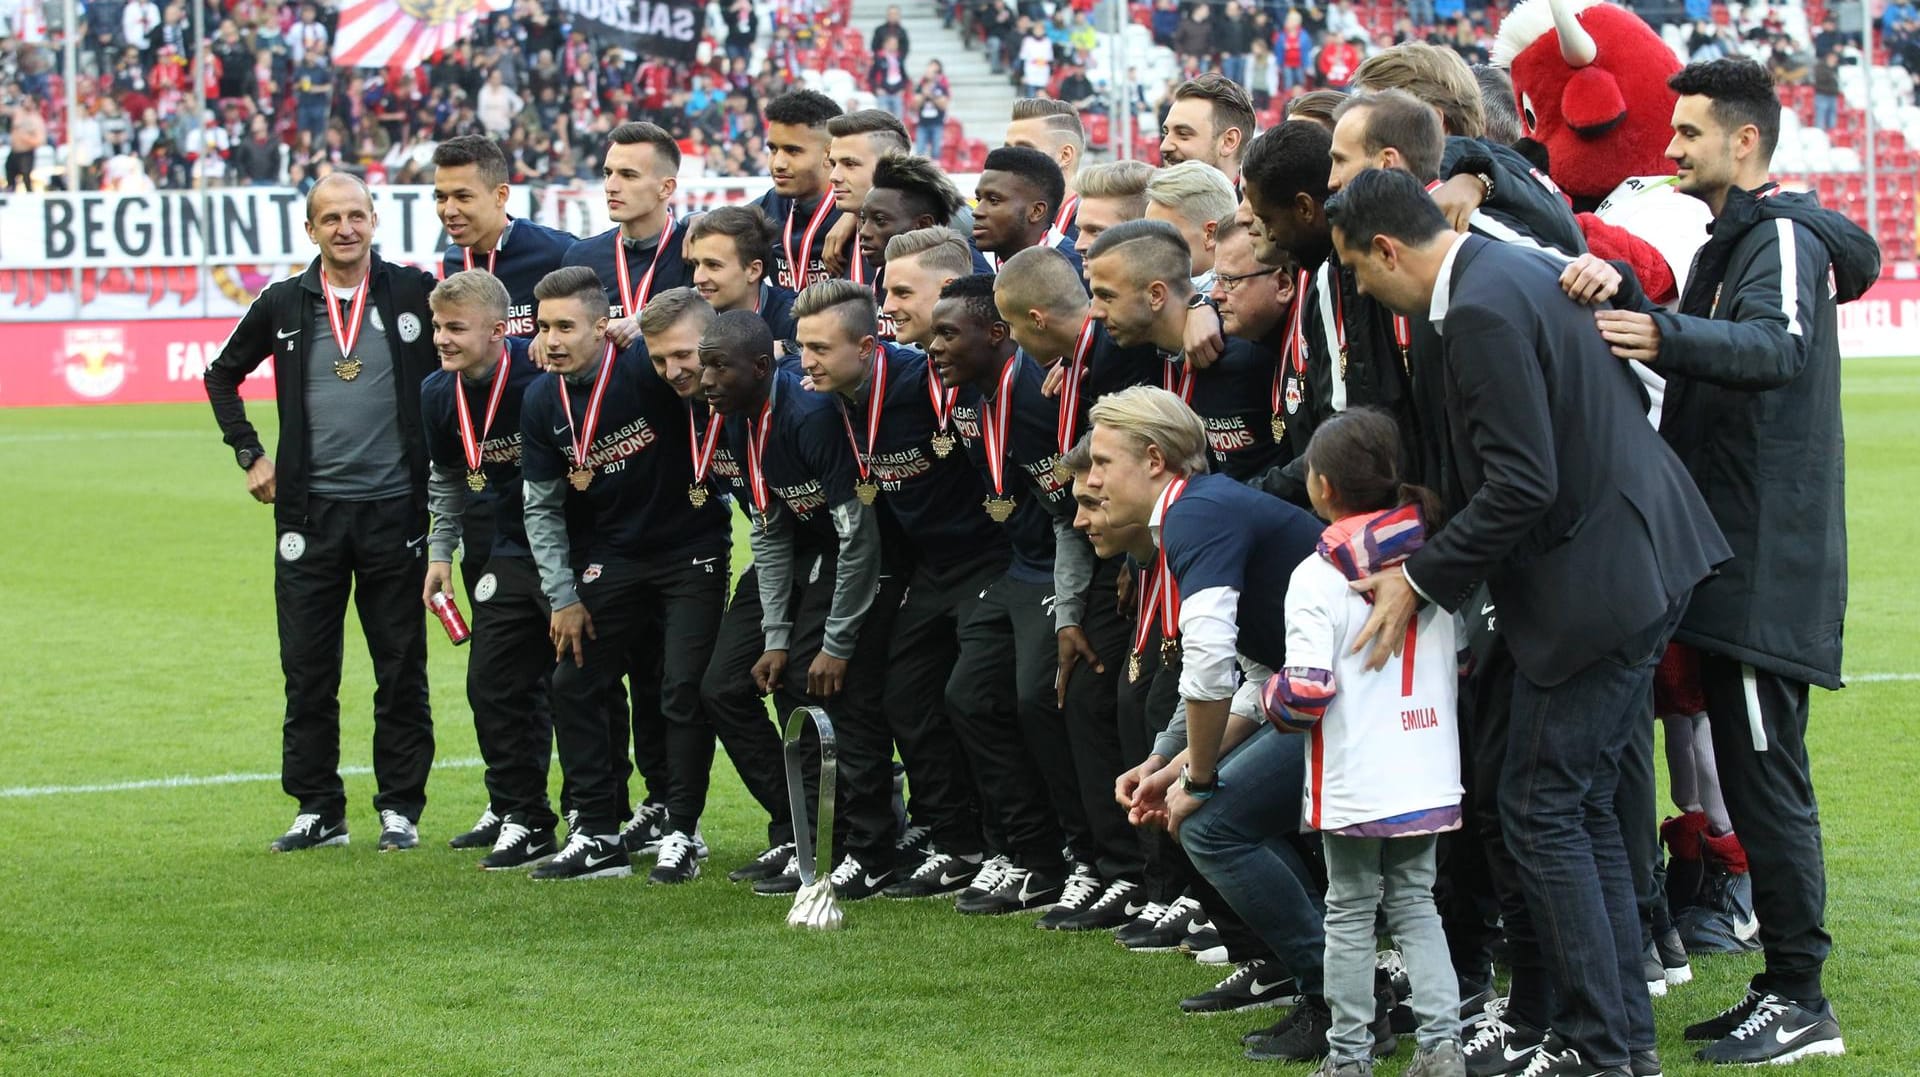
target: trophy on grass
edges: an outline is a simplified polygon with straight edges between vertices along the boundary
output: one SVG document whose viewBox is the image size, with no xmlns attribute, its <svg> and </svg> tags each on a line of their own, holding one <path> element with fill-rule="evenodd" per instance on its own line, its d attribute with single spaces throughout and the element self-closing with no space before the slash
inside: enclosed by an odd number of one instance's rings
<svg viewBox="0 0 1920 1077">
<path fill-rule="evenodd" d="M 832 868 L 831 851 L 837 763 L 837 749 L 833 724 L 824 710 L 818 707 L 806 706 L 793 709 L 783 728 L 783 747 L 789 806 L 794 835 L 796 862 L 801 884 L 787 919 L 788 926 L 833 931 L 843 926 L 845 916 L 836 901 L 830 878 Z M 802 738 L 809 721 L 816 730 L 819 743 L 819 776 L 817 800 L 817 844 L 808 823 L 803 767 L 806 751 Z"/>
</svg>

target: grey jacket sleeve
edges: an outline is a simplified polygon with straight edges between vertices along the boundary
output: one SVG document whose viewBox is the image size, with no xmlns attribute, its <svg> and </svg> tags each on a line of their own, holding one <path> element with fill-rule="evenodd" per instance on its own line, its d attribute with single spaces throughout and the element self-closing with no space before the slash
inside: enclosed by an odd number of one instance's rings
<svg viewBox="0 0 1920 1077">
<path fill-rule="evenodd" d="M 1056 632 L 1080 625 L 1085 614 L 1087 598 L 1095 570 L 1096 559 L 1090 543 L 1083 534 L 1073 526 L 1072 520 L 1055 517 L 1053 523 L 1056 545 L 1054 565 L 1055 616 Z"/>
<path fill-rule="evenodd" d="M 556 611 L 580 602 L 570 563 L 571 554 L 564 512 L 564 480 L 557 479 L 549 481 L 524 481 L 524 515 L 529 544 L 541 577 L 541 585 L 552 610 Z"/>
<path fill-rule="evenodd" d="M 429 560 L 435 562 L 450 562 L 462 539 L 464 511 L 467 493 L 463 480 L 454 470 L 434 462 L 430 467 L 428 490 L 428 506 L 432 519 L 428 540 Z"/>
<path fill-rule="evenodd" d="M 754 562 L 757 584 L 762 606 L 762 627 L 765 650 L 785 650 L 789 648 L 792 625 L 790 606 L 793 551 L 793 518 L 785 511 L 769 504 L 769 510 L 750 531 L 749 540 Z"/>
<path fill-rule="evenodd" d="M 824 631 L 823 652 L 837 659 L 850 659 L 855 649 L 860 627 L 872 603 L 881 574 L 881 535 L 876 509 L 853 500 L 831 509 L 832 518 L 839 541 L 834 591 Z"/>
<path fill-rule="evenodd" d="M 1167 727 L 1155 737 L 1151 754 L 1170 760 L 1187 747 L 1187 726 L 1184 700 L 1176 700 L 1172 717 Z"/>
</svg>

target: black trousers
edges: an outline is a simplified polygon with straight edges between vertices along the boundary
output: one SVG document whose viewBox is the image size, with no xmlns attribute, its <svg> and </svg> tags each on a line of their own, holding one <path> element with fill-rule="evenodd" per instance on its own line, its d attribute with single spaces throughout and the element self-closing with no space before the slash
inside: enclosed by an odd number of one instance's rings
<svg viewBox="0 0 1920 1077">
<path fill-rule="evenodd" d="M 334 818 L 344 814 L 347 800 L 339 773 L 339 700 L 346 607 L 351 594 L 366 640 L 375 676 L 373 762 L 376 784 L 375 809 L 398 811 L 417 822 L 426 802 L 425 787 L 435 752 L 426 671 L 425 615 L 418 600 L 425 578 L 427 520 L 407 496 L 363 503 L 312 498 L 302 524 L 280 533 L 275 568 L 275 594 L 281 660 L 287 701 L 283 725 L 283 790 L 299 802 L 300 811 Z"/>
<path fill-rule="evenodd" d="M 647 640 L 647 626 L 654 626 L 659 639 L 673 642 L 659 648 L 662 672 L 659 705 L 664 716 L 670 769 L 674 776 L 667 799 L 670 828 L 692 833 L 704 808 L 705 783 L 689 777 L 711 763 L 714 733 L 700 705 L 699 685 L 708 664 L 726 598 L 729 564 L 724 552 L 706 558 L 681 557 L 649 564 L 609 562 L 583 572 L 579 593 L 593 622 L 595 637 L 584 640 L 584 663 L 577 665 L 570 655 L 555 666 L 553 685 L 556 742 L 564 774 L 572 785 L 582 833 L 597 835 L 613 834 L 628 814 L 619 776 L 625 767 L 624 737 L 616 738 L 617 726 L 607 705 L 610 684 L 631 666 L 636 647 Z"/>
<path fill-rule="evenodd" d="M 605 702 L 609 724 L 609 750 L 614 760 L 619 801 L 623 804 L 631 804 L 630 778 L 636 772 L 641 776 L 643 801 L 664 806 L 672 790 L 672 762 L 668 746 L 667 722 L 661 707 L 664 645 L 657 623 L 650 622 L 639 627 L 627 667 L 624 685 L 617 674 L 608 681 Z M 563 784 L 563 803 L 572 806 L 570 790 Z"/>
<path fill-rule="evenodd" d="M 1117 701 L 1127 662 L 1130 633 L 1115 600 L 1115 581 L 1120 570 L 1117 561 L 1102 564 L 1095 573 L 1081 627 L 1106 670 L 1101 674 L 1082 662 L 1068 679 L 1064 715 L 1072 762 L 1071 778 L 1086 821 L 1084 839 L 1075 841 L 1075 857 L 1093 864 L 1103 879 L 1141 881 L 1144 865 L 1143 845 L 1112 796 L 1114 778 L 1145 755 L 1123 761 Z"/>
<path fill-rule="evenodd" d="M 1750 864 L 1759 936 L 1765 955 L 1765 973 L 1754 980 L 1756 986 L 1809 1004 L 1823 999 L 1822 970 L 1833 941 L 1824 924 L 1827 887 L 1820 822 L 1805 739 L 1809 715 L 1809 684 L 1702 652 L 1700 668 L 1720 780 L 1730 816 Z"/>
<path fill-rule="evenodd" d="M 975 561 L 936 569 L 921 564 L 913 571 L 895 618 L 888 656 L 883 705 L 908 776 L 915 824 L 927 827 L 937 848 L 954 855 L 972 855 L 983 850 L 980 811 L 969 760 L 946 709 L 949 681 L 958 660 L 960 627 L 970 619 L 988 585 L 1004 571 L 1006 556 L 998 554 Z"/>
<path fill-rule="evenodd" d="M 551 828 L 558 822 L 547 798 L 547 782 L 552 752 L 550 681 L 553 666 L 549 634 L 550 606 L 540 587 L 539 573 L 531 557 L 493 557 L 474 581 L 472 640 L 469 648 L 466 688 L 485 769 L 484 779 L 492 808 L 497 814 L 525 816 L 526 825 L 538 829 Z"/>
<path fill-rule="evenodd" d="M 1656 780 L 1654 766 L 1654 722 L 1650 693 L 1645 706 L 1645 720 L 1638 724 L 1620 755 L 1620 770 L 1614 801 L 1643 932 L 1649 940 L 1655 930 L 1663 931 L 1670 924 L 1660 866 L 1660 846 Z"/>
<path fill-rule="evenodd" d="M 1071 779 L 1073 763 L 1055 693 L 1057 655 L 1051 582 L 1025 582 L 1003 575 L 989 583 L 972 604 L 959 628 L 959 654 L 946 688 L 946 706 L 972 767 L 984 812 L 1005 845 L 1003 849 L 1018 865 L 1059 869 L 1064 833 L 1085 833 L 1086 817 Z"/>
</svg>

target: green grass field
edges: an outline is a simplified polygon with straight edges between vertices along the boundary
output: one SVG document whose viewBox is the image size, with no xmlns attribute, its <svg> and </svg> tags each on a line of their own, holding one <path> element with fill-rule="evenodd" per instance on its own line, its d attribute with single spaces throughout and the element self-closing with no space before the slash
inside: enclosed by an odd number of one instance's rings
<svg viewBox="0 0 1920 1077">
<path fill-rule="evenodd" d="M 964 919 L 937 903 L 867 902 L 849 907 L 846 931 L 818 936 L 784 928 L 786 904 L 728 885 L 723 873 L 759 850 L 761 823 L 723 761 L 705 828 L 715 854 L 707 877 L 674 891 L 628 881 L 541 886 L 520 875 L 484 875 L 444 844 L 484 803 L 458 653 L 430 626 L 440 759 L 418 853 L 377 854 L 370 776 L 351 775 L 353 846 L 282 858 L 263 851 L 293 814 L 275 779 L 282 703 L 270 586 L 274 534 L 268 510 L 250 501 L 204 405 L 0 412 L 0 1054 L 0 1073 L 640 1073 L 689 1071 L 878 1073 L 1257 1072 L 1239 1059 L 1238 1034 L 1277 1015 L 1185 1018 L 1174 1003 L 1223 974 L 1174 955 L 1131 956 L 1105 938 L 1035 931 L 1031 918 Z M 1827 979 L 1851 1052 L 1795 1073 L 1920 1074 L 1920 901 L 1915 892 L 1918 681 L 1880 678 L 1816 698 L 1812 739 L 1825 810 L 1835 954 Z M 1853 361 L 1846 366 L 1852 557 L 1851 673 L 1920 674 L 1909 609 L 1920 593 L 1920 566 L 1902 537 L 1920 481 L 1920 361 Z M 1695 983 L 1656 1003 L 1668 1073 L 1698 1073 L 1678 1029 L 1734 1000 L 1758 958 L 1700 960 Z M 370 668 L 355 626 L 348 631 L 343 762 L 364 767 L 370 752 Z M 231 783 L 59 792 L 38 788 L 224 775 Z"/>
</svg>

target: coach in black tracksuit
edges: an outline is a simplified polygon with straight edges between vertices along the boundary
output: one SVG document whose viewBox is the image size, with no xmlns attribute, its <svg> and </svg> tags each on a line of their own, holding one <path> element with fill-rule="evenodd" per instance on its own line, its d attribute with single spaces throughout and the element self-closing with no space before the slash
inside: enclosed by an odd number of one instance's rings
<svg viewBox="0 0 1920 1077">
<path fill-rule="evenodd" d="M 373 759 L 384 847 L 412 847 L 434 750 L 426 671 L 425 621 L 417 605 L 425 570 L 427 453 L 420 427 L 419 384 L 438 367 L 429 332 L 431 274 L 386 262 L 371 250 L 375 218 L 365 184 L 338 173 L 316 186 L 308 198 L 308 232 L 322 252 L 303 274 L 271 285 L 250 307 L 205 375 L 216 418 L 257 499 L 274 505 L 279 536 L 274 588 L 287 704 L 283 728 L 283 789 L 299 801 L 299 820 L 275 847 L 294 850 L 343 840 L 346 797 L 338 772 L 339 690 L 344 613 L 352 590 L 376 676 Z M 274 458 L 268 458 L 238 394 L 243 379 L 269 357 L 273 358 L 281 438 Z"/>
</svg>

